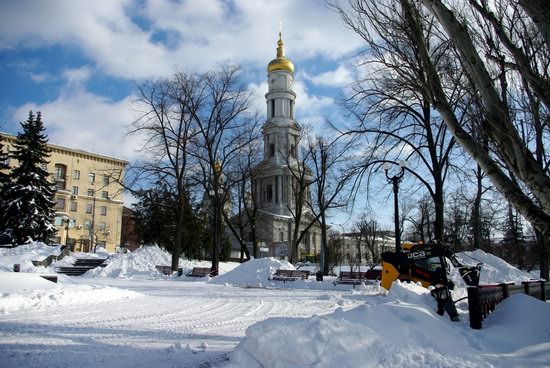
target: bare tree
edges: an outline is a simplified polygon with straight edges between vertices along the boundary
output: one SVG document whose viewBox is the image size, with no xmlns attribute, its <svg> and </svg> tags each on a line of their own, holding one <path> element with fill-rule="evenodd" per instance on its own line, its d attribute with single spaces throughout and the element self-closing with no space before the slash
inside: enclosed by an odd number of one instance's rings
<svg viewBox="0 0 550 368">
<path fill-rule="evenodd" d="M 194 158 L 197 163 L 195 181 L 212 197 L 213 207 L 214 242 L 212 256 L 212 274 L 217 274 L 219 268 L 220 252 L 223 230 L 222 220 L 228 225 L 232 226 L 230 218 L 224 210 L 229 195 L 228 190 L 231 183 L 227 179 L 230 173 L 225 171 L 230 169 L 233 163 L 250 143 L 256 139 L 256 126 L 258 122 L 257 115 L 251 111 L 252 96 L 240 79 L 240 68 L 233 65 L 223 65 L 214 71 L 195 76 L 188 76 L 187 81 L 197 87 L 186 91 L 186 107 L 193 112 L 190 117 L 196 129 L 189 152 Z"/>
<path fill-rule="evenodd" d="M 365 259 L 370 262 L 372 266 L 379 264 L 381 261 L 381 248 L 382 244 L 380 243 L 381 237 L 381 229 L 378 223 L 374 218 L 374 217 L 363 214 L 356 222 L 354 227 L 355 237 L 363 244 L 365 248 L 370 254 L 365 256 Z"/>
<path fill-rule="evenodd" d="M 312 170 L 313 179 L 310 187 L 312 193 L 311 197 L 306 198 L 308 205 L 321 227 L 321 252 L 320 267 L 324 275 L 328 275 L 329 265 L 325 262 L 328 242 L 327 225 L 327 220 L 328 212 L 333 209 L 346 207 L 348 198 L 344 190 L 352 177 L 352 172 L 347 170 L 344 165 L 347 161 L 347 153 L 350 148 L 350 144 L 341 142 L 337 140 L 329 141 L 326 138 L 319 135 L 314 138 L 308 136 L 308 143 L 307 147 L 310 166 Z"/>
<path fill-rule="evenodd" d="M 369 149 L 361 165 L 363 171 L 377 169 L 382 161 L 396 161 L 397 156 L 409 161 L 408 173 L 421 183 L 433 200 L 435 210 L 434 229 L 436 238 L 442 240 L 444 225 L 444 185 L 448 177 L 453 152 L 456 142 L 439 116 L 435 114 L 430 103 L 429 83 L 417 48 L 406 20 L 400 12 L 396 11 L 394 2 L 373 0 L 347 0 L 348 7 L 332 4 L 332 8 L 338 12 L 346 25 L 365 40 L 365 49 L 359 71 L 362 75 L 353 87 L 353 93 L 346 99 L 346 106 L 358 122 L 357 126 L 350 129 L 345 133 L 363 136 Z M 447 55 L 448 43 L 439 41 L 438 31 L 427 18 L 422 28 L 430 39 L 428 54 L 435 60 L 438 72 L 448 74 L 453 66 Z M 463 93 L 460 84 L 448 83 L 447 87 L 454 101 L 459 101 Z"/>
<path fill-rule="evenodd" d="M 195 106 L 189 102 L 189 91 L 195 92 L 197 87 L 194 80 L 178 70 L 171 78 L 154 81 L 148 81 L 137 87 L 137 97 L 135 103 L 136 110 L 139 115 L 137 119 L 129 125 L 128 134 L 144 138 L 144 143 L 141 149 L 143 156 L 129 170 L 133 178 L 128 186 L 135 186 L 145 183 L 159 182 L 171 190 L 178 204 L 175 210 L 176 220 L 171 269 L 175 272 L 178 268 L 182 242 L 184 238 L 183 230 L 187 172 L 188 164 L 188 145 L 194 134 L 192 115 L 197 113 Z"/>
<path fill-rule="evenodd" d="M 547 238 L 550 232 L 550 177 L 547 165 L 542 166 L 537 160 L 529 143 L 523 139 L 516 125 L 508 104 L 499 90 L 502 86 L 501 79 L 495 78 L 491 71 L 497 70 L 489 59 L 482 59 L 472 39 L 476 35 L 476 30 L 465 20 L 457 18 L 457 9 L 452 9 L 438 0 L 421 0 L 422 5 L 434 15 L 458 51 L 465 70 L 475 87 L 483 104 L 483 115 L 485 119 L 482 128 L 495 152 L 498 156 L 498 160 L 479 147 L 478 142 L 464 130 L 450 104 L 448 96 L 428 51 L 426 38 L 419 24 L 419 10 L 407 0 L 400 0 L 400 4 L 416 39 L 421 57 L 431 85 L 432 103 L 439 112 L 456 139 L 470 156 L 474 158 L 493 183 L 498 191 L 536 228 Z M 492 31 L 498 34 L 501 42 L 508 51 L 507 63 L 513 63 L 526 83 L 523 87 L 529 89 L 539 97 L 545 109 L 549 108 L 544 95 L 534 81 L 542 82 L 544 86 L 543 90 L 548 91 L 548 76 L 538 73 L 538 69 L 527 65 L 518 50 L 510 46 L 517 46 L 513 38 L 495 21 L 486 17 L 487 4 L 469 1 L 476 14 L 486 18 Z M 541 260 L 541 277 L 548 277 L 548 250 L 543 248 Z M 548 44 L 540 49 L 545 53 L 531 55 L 544 64 L 548 48 Z M 507 175 L 507 171 L 512 172 L 517 181 Z M 516 1 L 509 1 L 510 6 L 517 5 Z M 533 37 L 528 34 L 521 34 L 522 37 Z M 501 168 L 500 163 L 506 166 L 506 171 Z M 524 76 L 528 72 L 532 76 Z M 544 25 L 544 19 L 539 25 Z"/>
<path fill-rule="evenodd" d="M 242 153 L 237 159 L 233 166 L 234 188 L 232 192 L 233 203 L 236 205 L 236 214 L 227 225 L 234 224 L 237 229 L 231 228 L 234 234 L 241 244 L 241 253 L 240 258 L 242 263 L 244 258 L 250 259 L 248 247 L 248 242 L 252 242 L 253 258 L 259 258 L 259 242 L 256 225 L 258 212 L 258 205 L 256 201 L 257 196 L 254 192 L 255 188 L 251 183 L 253 169 L 261 159 L 260 151 L 261 151 L 259 139 L 246 146 Z"/>
</svg>

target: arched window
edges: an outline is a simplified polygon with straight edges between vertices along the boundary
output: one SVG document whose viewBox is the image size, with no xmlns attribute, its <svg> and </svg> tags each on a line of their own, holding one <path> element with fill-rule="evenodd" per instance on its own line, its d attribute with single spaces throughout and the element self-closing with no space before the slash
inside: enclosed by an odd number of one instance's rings
<svg viewBox="0 0 550 368">
<path fill-rule="evenodd" d="M 272 142 L 269 146 L 269 151 L 270 157 L 273 157 L 275 154 L 275 144 L 273 143 Z"/>
</svg>

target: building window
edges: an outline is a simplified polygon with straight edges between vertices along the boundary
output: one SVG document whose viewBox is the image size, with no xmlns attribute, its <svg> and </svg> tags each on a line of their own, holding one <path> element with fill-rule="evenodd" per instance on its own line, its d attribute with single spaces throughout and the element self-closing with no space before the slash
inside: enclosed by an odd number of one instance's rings
<svg viewBox="0 0 550 368">
<path fill-rule="evenodd" d="M 104 216 L 107 215 L 107 207 L 105 206 L 101 206 L 100 209 L 100 214 Z"/>
<path fill-rule="evenodd" d="M 86 212 L 87 214 L 91 214 L 92 212 L 92 208 L 93 208 L 92 204 L 86 204 Z"/>
<path fill-rule="evenodd" d="M 284 240 L 284 233 L 282 230 L 280 233 L 280 241 L 283 242 Z"/>
<path fill-rule="evenodd" d="M 56 182 L 56 185 L 59 190 L 65 190 L 65 182 L 66 166 L 62 164 L 55 164 L 54 173 L 54 178 Z"/>
<path fill-rule="evenodd" d="M 95 181 L 95 173 L 89 173 L 88 179 L 89 183 L 94 183 Z"/>
<path fill-rule="evenodd" d="M 87 230 L 90 230 L 91 228 L 91 222 L 88 220 L 86 220 L 84 224 L 84 228 Z"/>
<path fill-rule="evenodd" d="M 273 143 L 272 142 L 269 146 L 269 156 L 272 157 L 275 155 L 275 144 Z"/>
<path fill-rule="evenodd" d="M 109 199 L 108 191 L 102 191 L 102 198 L 105 199 Z"/>
<path fill-rule="evenodd" d="M 58 198 L 57 201 L 56 206 L 55 208 L 59 210 L 64 210 L 65 208 L 65 199 L 63 198 Z"/>
<path fill-rule="evenodd" d="M 270 102 L 271 106 L 271 117 L 274 117 L 275 115 L 275 101 L 273 98 Z"/>
<path fill-rule="evenodd" d="M 94 189 L 88 188 L 87 193 L 87 195 L 91 197 L 94 196 Z"/>
<path fill-rule="evenodd" d="M 59 216 L 56 216 L 54 219 L 54 225 L 57 226 L 62 226 L 63 222 L 63 218 Z"/>
<path fill-rule="evenodd" d="M 294 118 L 294 101 L 292 100 L 290 100 L 290 118 Z"/>
<path fill-rule="evenodd" d="M 79 180 L 80 178 L 80 171 L 78 170 L 74 170 L 73 173 L 73 179 Z"/>
<path fill-rule="evenodd" d="M 54 176 L 56 180 L 64 180 L 65 178 L 65 166 L 61 164 L 55 164 L 55 169 Z"/>
<path fill-rule="evenodd" d="M 109 183 L 110 178 L 109 175 L 103 175 L 103 183 L 104 185 L 108 185 Z"/>
<path fill-rule="evenodd" d="M 76 201 L 72 201 L 70 204 L 70 209 L 72 212 L 76 212 L 77 210 L 77 203 Z"/>
<path fill-rule="evenodd" d="M 106 223 L 104 222 L 100 222 L 99 225 L 99 230 L 103 232 L 106 230 Z"/>
<path fill-rule="evenodd" d="M 72 193 L 73 195 L 77 195 L 79 194 L 79 190 L 78 186 L 73 186 L 72 189 Z"/>
</svg>

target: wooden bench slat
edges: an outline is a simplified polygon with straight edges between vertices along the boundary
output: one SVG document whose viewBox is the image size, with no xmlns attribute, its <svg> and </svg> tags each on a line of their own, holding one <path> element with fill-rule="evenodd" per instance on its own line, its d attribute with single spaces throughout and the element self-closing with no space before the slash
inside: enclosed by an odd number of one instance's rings
<svg viewBox="0 0 550 368">
<path fill-rule="evenodd" d="M 357 285 L 364 281 L 371 280 L 379 280 L 381 276 L 381 270 L 371 270 L 366 271 L 341 271 L 338 277 L 334 282 L 334 285 L 339 284 L 350 284 Z"/>
<path fill-rule="evenodd" d="M 191 272 L 187 273 L 187 276 L 194 277 L 203 277 L 210 276 L 211 272 L 211 268 L 203 267 L 194 267 Z"/>
<path fill-rule="evenodd" d="M 275 273 L 271 276 L 270 280 L 274 280 L 286 282 L 287 281 L 295 281 L 299 279 L 308 279 L 310 272 L 311 271 L 301 270 L 289 270 L 279 269 L 275 271 Z"/>
</svg>

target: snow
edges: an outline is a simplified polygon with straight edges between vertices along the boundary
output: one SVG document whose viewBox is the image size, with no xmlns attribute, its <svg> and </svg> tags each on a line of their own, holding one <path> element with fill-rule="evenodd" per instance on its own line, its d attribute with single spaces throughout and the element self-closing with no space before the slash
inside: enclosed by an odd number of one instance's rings
<svg viewBox="0 0 550 368">
<path fill-rule="evenodd" d="M 0 367 L 107 367 L 321 367 L 539 367 L 550 366 L 550 304 L 524 295 L 515 295 L 502 302 L 484 322 L 481 331 L 469 328 L 467 301 L 457 303 L 461 321 L 453 322 L 435 313 L 435 301 L 421 285 L 396 282 L 387 295 L 376 285 L 333 285 L 333 276 L 318 283 L 313 276 L 306 280 L 287 282 L 268 280 L 275 269 L 294 269 L 290 263 L 271 258 L 252 260 L 243 264 L 220 263 L 220 276 L 212 278 L 195 278 L 160 275 L 155 266 L 171 264 L 171 255 L 156 246 L 143 247 L 131 253 L 110 255 L 107 266 L 78 277 L 58 276 L 58 283 L 47 281 L 38 275 L 53 273 L 53 268 L 34 267 L 30 261 L 42 257 L 55 248 L 36 243 L 0 252 Z M 531 278 L 528 274 L 487 253 L 477 251 L 459 255 L 460 261 L 468 265 L 483 261 L 481 283 L 520 282 Z M 180 265 L 186 273 L 196 266 L 209 267 L 209 262 L 180 260 Z M 73 254 L 55 264 L 67 263 L 86 256 L 104 258 L 108 255 Z M 453 298 L 466 294 L 458 279 Z M 13 273 L 13 263 L 20 263 L 25 272 Z M 451 269 L 453 280 L 457 277 L 457 270 Z"/>
<path fill-rule="evenodd" d="M 251 260 L 240 265 L 234 269 L 224 274 L 214 278 L 209 282 L 222 285 L 226 284 L 230 284 L 238 286 L 256 287 L 269 286 L 276 286 L 276 282 L 271 282 L 269 279 L 274 272 L 278 269 L 295 270 L 294 266 L 288 262 L 279 260 L 272 258 L 259 259 Z"/>
<path fill-rule="evenodd" d="M 14 264 L 19 264 L 21 272 L 44 272 L 43 268 L 35 267 L 31 261 L 41 261 L 51 255 L 56 256 L 60 255 L 61 251 L 61 245 L 53 246 L 48 246 L 39 242 L 25 244 L 14 248 L 0 248 L 0 271 L 8 272 L 13 270 Z"/>
<path fill-rule="evenodd" d="M 475 265 L 480 262 L 483 263 L 480 275 L 480 284 L 488 284 L 497 283 L 505 281 L 514 281 L 516 282 L 527 281 L 533 278 L 531 274 L 525 271 L 520 270 L 504 261 L 500 258 L 480 250 L 476 250 L 474 251 L 457 253 L 457 258 L 463 265 Z"/>
</svg>

